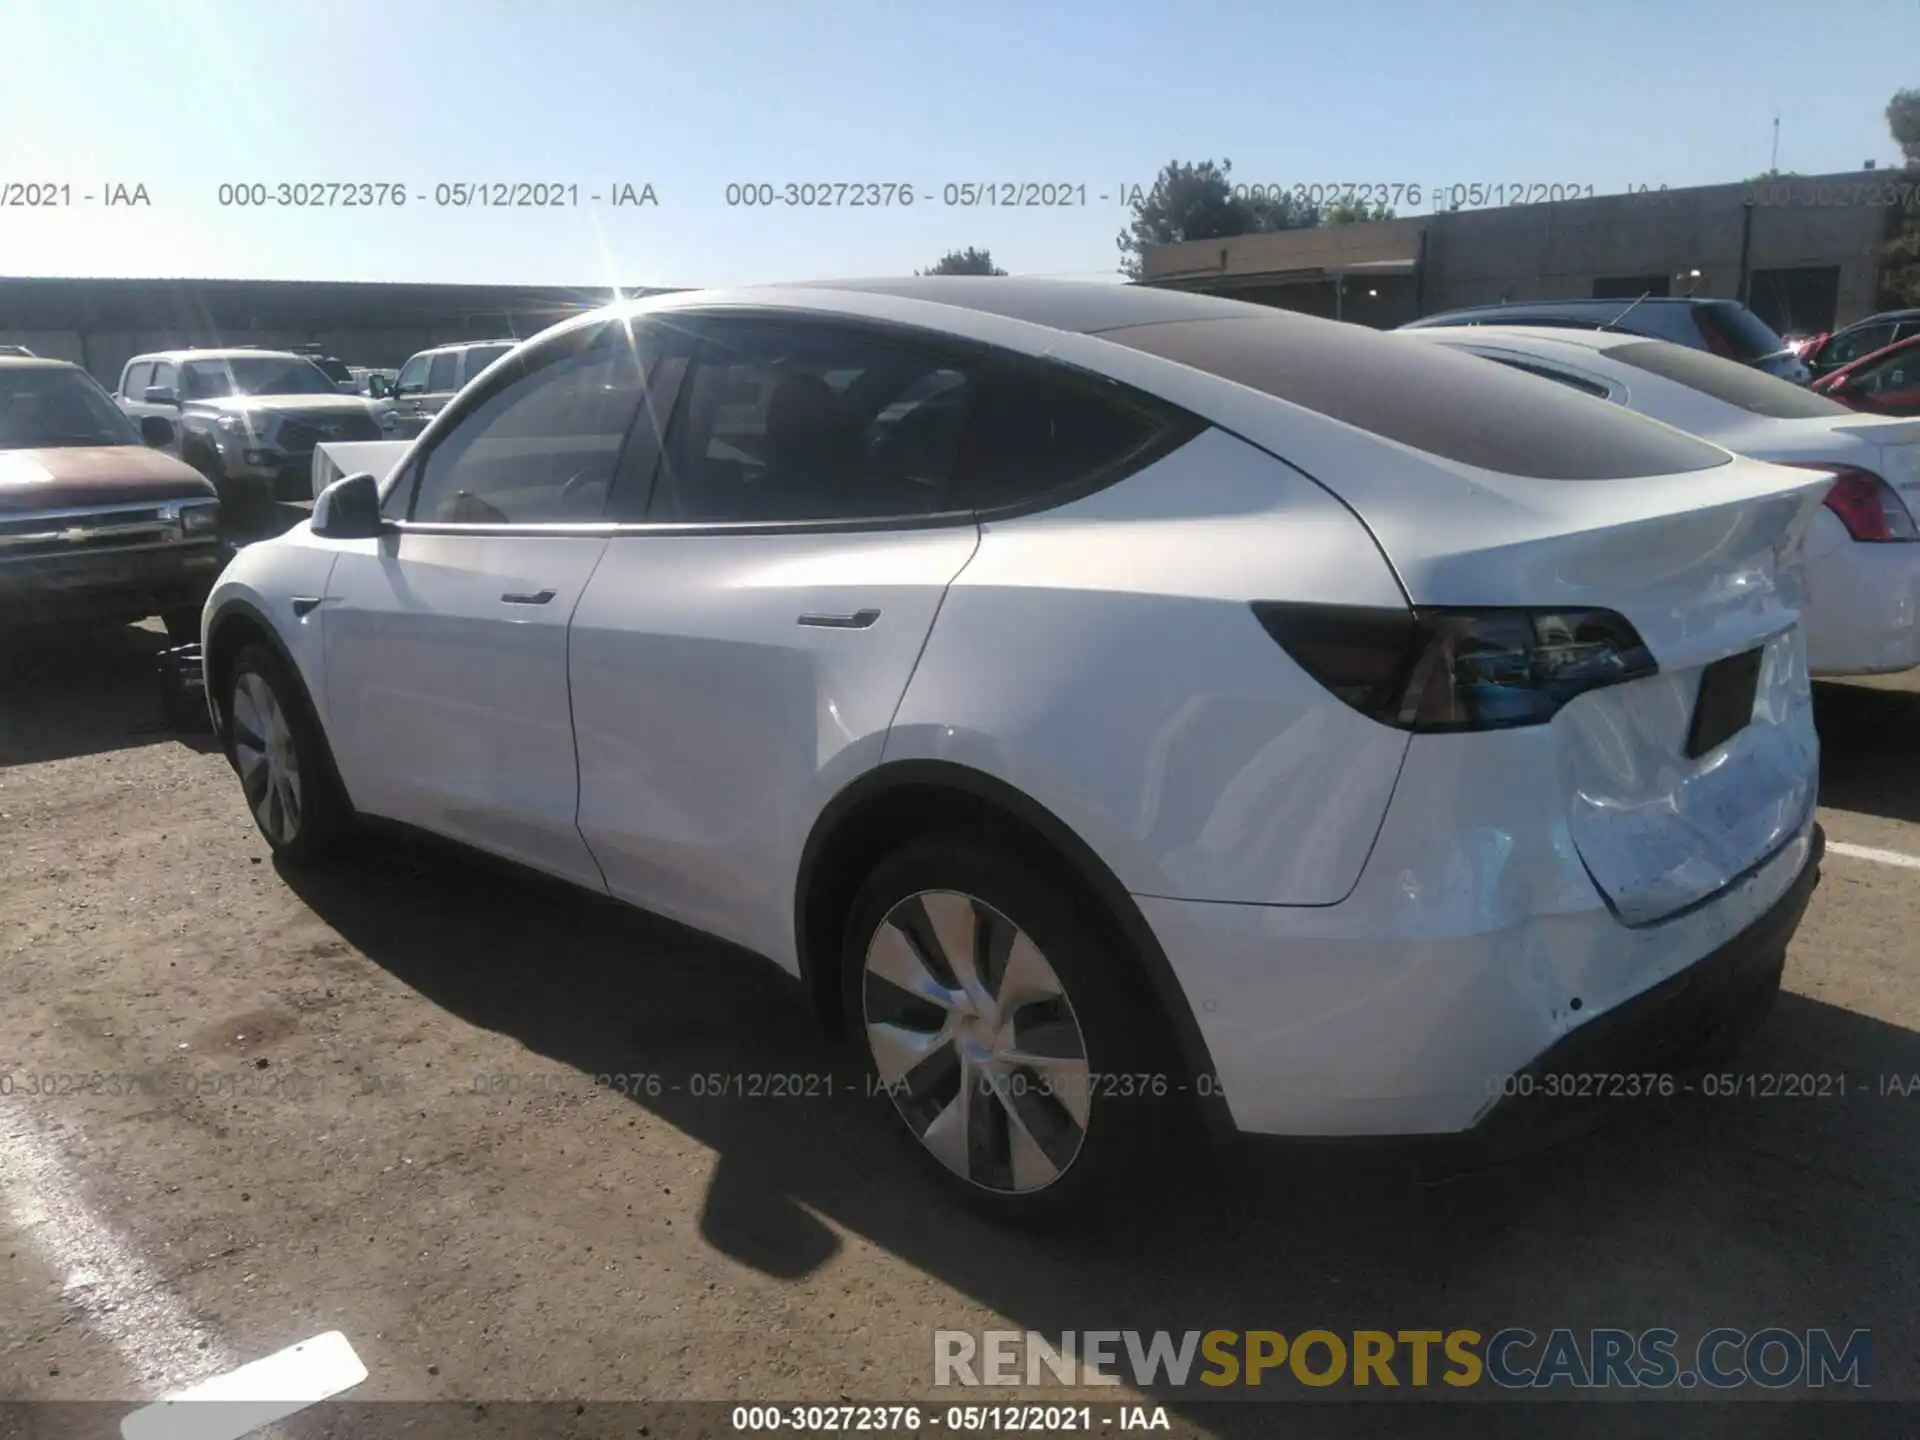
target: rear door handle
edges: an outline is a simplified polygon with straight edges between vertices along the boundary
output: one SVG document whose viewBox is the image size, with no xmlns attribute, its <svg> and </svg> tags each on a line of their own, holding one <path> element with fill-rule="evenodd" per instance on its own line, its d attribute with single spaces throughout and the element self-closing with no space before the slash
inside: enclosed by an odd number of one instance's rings
<svg viewBox="0 0 1920 1440">
<path fill-rule="evenodd" d="M 550 589 L 545 589 L 537 592 L 525 593 L 510 592 L 502 594 L 501 599 L 504 603 L 520 605 L 544 605 L 555 598 L 556 592 Z"/>
<path fill-rule="evenodd" d="M 880 611 L 876 609 L 863 609 L 851 614 L 840 615 L 830 614 L 803 614 L 798 617 L 798 624 L 805 626 L 828 628 L 863 629 L 871 627 L 880 617 Z"/>
</svg>

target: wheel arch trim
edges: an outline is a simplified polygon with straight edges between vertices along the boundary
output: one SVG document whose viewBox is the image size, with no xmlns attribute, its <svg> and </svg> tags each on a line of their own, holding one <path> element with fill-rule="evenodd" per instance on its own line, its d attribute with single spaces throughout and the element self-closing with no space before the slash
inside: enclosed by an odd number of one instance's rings
<svg viewBox="0 0 1920 1440">
<path fill-rule="evenodd" d="M 243 618 L 287 669 L 299 691 L 293 699 L 317 730 L 330 780 L 352 809 L 351 797 L 338 770 L 332 747 L 302 668 L 265 612 L 251 599 L 242 595 L 231 595 L 221 600 L 209 615 L 205 629 L 207 644 L 201 656 L 208 703 L 217 737 L 223 748 L 230 751 L 230 738 L 222 693 L 223 685 L 216 682 L 216 665 L 234 658 L 224 649 L 216 651 L 213 643 L 225 622 Z M 230 647 L 235 654 L 241 647 Z"/>
<path fill-rule="evenodd" d="M 888 761 L 863 773 L 840 790 L 818 815 L 803 847 L 795 883 L 793 908 L 796 952 L 801 980 L 818 1004 L 826 984 L 837 978 L 837 960 L 827 969 L 809 938 L 815 920 L 808 910 L 824 860 L 845 822 L 868 804 L 905 789 L 940 788 L 998 811 L 1036 835 L 1103 906 L 1136 956 L 1148 990 L 1166 1017 L 1179 1061 L 1191 1076 L 1215 1074 L 1211 1054 L 1182 986 L 1137 902 L 1093 848 L 1049 809 L 1008 782 L 970 766 L 935 758 Z M 1219 1086 L 1194 1087 L 1200 1114 L 1209 1131 L 1226 1137 L 1238 1132 Z M 838 1011 L 829 996 L 822 1014 Z"/>
</svg>

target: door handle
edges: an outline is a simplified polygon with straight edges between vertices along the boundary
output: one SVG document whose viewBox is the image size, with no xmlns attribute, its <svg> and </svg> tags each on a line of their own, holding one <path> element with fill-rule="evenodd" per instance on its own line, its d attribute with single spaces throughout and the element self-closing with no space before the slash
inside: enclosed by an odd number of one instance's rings
<svg viewBox="0 0 1920 1440">
<path fill-rule="evenodd" d="M 502 595 L 501 599 L 504 603 L 522 605 L 544 605 L 555 598 L 556 592 L 550 589 L 545 589 L 537 592 L 525 593 L 508 592 Z"/>
<path fill-rule="evenodd" d="M 296 618 L 303 618 L 323 603 L 326 597 L 300 596 L 293 596 L 291 600 L 291 607 Z"/>
<path fill-rule="evenodd" d="M 851 614 L 840 615 L 828 614 L 803 614 L 798 617 L 798 624 L 805 626 L 827 628 L 862 629 L 871 627 L 880 617 L 880 611 L 876 609 L 863 609 Z"/>
</svg>

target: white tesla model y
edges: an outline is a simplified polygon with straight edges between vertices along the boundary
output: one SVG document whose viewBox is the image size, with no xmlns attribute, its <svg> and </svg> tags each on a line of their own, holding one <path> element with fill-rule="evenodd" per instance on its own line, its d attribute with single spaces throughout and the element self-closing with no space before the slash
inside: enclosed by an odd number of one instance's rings
<svg viewBox="0 0 1920 1440">
<path fill-rule="evenodd" d="M 1817 752 L 1797 606 L 1796 551 L 1830 480 L 1752 461 L 1542 380 L 1403 338 L 1206 297 L 1131 287 L 958 277 L 692 293 L 627 304 L 568 322 L 524 344 L 438 416 L 382 486 L 363 474 L 330 486 L 309 524 L 239 552 L 208 602 L 203 630 L 210 704 L 256 821 L 285 861 L 308 861 L 353 817 L 378 817 L 452 838 L 743 944 L 797 975 L 872 1066 L 876 1110 L 957 1190 L 1007 1211 L 1072 1210 L 1114 1192 L 1183 1116 L 1247 1134 L 1379 1137 L 1497 1131 L 1570 1074 L 1653 1075 L 1765 1008 L 1818 871 Z"/>
</svg>

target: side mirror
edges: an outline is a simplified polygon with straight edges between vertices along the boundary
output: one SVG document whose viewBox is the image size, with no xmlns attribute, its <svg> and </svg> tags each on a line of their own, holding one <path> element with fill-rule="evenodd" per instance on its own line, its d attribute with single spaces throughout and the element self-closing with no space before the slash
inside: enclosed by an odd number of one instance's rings
<svg viewBox="0 0 1920 1440">
<path fill-rule="evenodd" d="M 161 416 L 144 416 L 140 423 L 140 432 L 144 443 L 151 448 L 164 449 L 173 444 L 175 432 L 171 421 Z"/>
<path fill-rule="evenodd" d="M 143 403 L 178 407 L 180 402 L 176 391 L 169 387 L 149 386 L 143 391 Z"/>
<path fill-rule="evenodd" d="M 371 398 L 387 398 L 391 392 L 389 387 L 384 377 L 376 375 L 369 378 L 368 383 L 368 393 Z"/>
<path fill-rule="evenodd" d="M 380 513 L 380 500 L 377 481 L 371 472 L 361 472 L 341 478 L 326 487 L 315 502 L 311 526 L 313 535 L 333 539 L 358 539 L 375 538 L 384 532 L 385 526 Z"/>
</svg>

